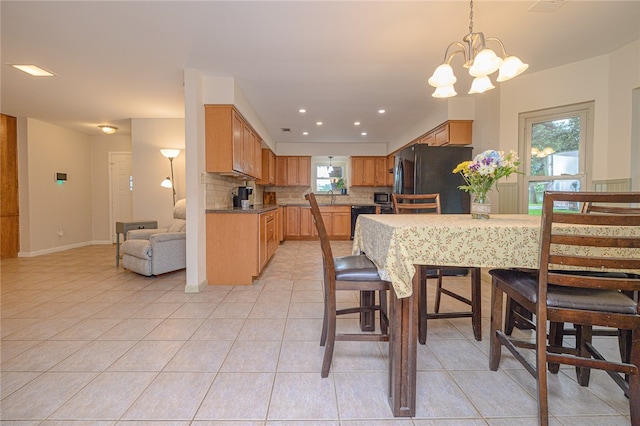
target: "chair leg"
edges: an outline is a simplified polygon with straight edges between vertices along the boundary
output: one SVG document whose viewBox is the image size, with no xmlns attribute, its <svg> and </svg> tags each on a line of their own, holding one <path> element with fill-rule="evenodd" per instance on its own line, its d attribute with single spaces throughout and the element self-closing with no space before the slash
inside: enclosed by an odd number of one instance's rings
<svg viewBox="0 0 640 426">
<path fill-rule="evenodd" d="M 492 280 L 491 307 L 490 343 L 490 349 L 489 366 L 490 370 L 495 371 L 498 369 L 500 363 L 501 353 L 501 344 L 497 336 L 497 332 L 502 330 L 502 315 L 503 293 L 500 289 L 497 288 L 495 277 Z"/>
<path fill-rule="evenodd" d="M 504 333 L 509 336 L 511 336 L 515 325 L 515 317 L 514 312 L 516 308 L 516 302 L 512 298 L 507 296 L 506 308 L 505 313 L 505 328 Z"/>
<path fill-rule="evenodd" d="M 419 319 L 418 330 L 418 339 L 420 344 L 426 344 L 427 328 L 427 296 L 426 273 L 426 268 L 421 266 L 416 272 L 419 276 L 418 302 L 418 315 Z"/>
<path fill-rule="evenodd" d="M 546 318 L 542 319 L 540 315 L 536 315 L 536 371 L 537 379 L 538 401 L 538 418 L 540 426 L 548 426 L 549 422 L 548 417 L 548 407 L 547 362 L 547 337 Z"/>
<path fill-rule="evenodd" d="M 634 426 L 640 425 L 640 374 L 634 374 L 629 377 L 629 399 L 631 423 Z M 631 347 L 629 352 L 630 356 L 630 363 L 640 367 L 640 330 L 632 330 Z"/>
<path fill-rule="evenodd" d="M 441 300 L 441 294 L 443 278 L 443 274 L 442 270 L 439 269 L 436 271 L 437 275 L 437 281 L 435 293 L 435 297 L 434 310 L 435 313 L 439 313 L 440 304 Z"/>
<path fill-rule="evenodd" d="M 327 302 L 325 305 L 327 309 L 325 313 L 326 317 L 325 326 L 326 324 L 326 331 L 323 324 L 323 331 L 325 335 L 326 342 L 325 346 L 321 376 L 322 378 L 326 378 L 328 375 L 332 361 L 333 353 L 335 344 L 336 330 L 336 308 L 337 310 L 336 303 L 335 294 L 326 296 Z"/>
<path fill-rule="evenodd" d="M 379 312 L 380 317 L 379 322 L 380 320 L 380 326 L 381 334 L 388 334 L 389 321 L 388 316 L 388 311 L 387 290 L 380 290 L 379 292 L 380 314 Z M 395 291 L 392 288 L 391 291 Z"/>
<path fill-rule="evenodd" d="M 480 268 L 470 268 L 471 276 L 471 298 L 472 320 L 472 327 L 474 332 L 474 336 L 477 341 L 481 341 L 482 339 L 481 291 L 481 272 Z"/>
<path fill-rule="evenodd" d="M 552 347 L 562 347 L 563 343 L 564 331 L 564 322 L 550 322 L 549 339 L 549 345 Z M 556 375 L 559 371 L 560 364 L 556 363 L 549 363 L 548 368 L 549 372 Z"/>
<path fill-rule="evenodd" d="M 329 315 L 329 307 L 328 292 L 324 289 L 324 307 L 323 318 L 322 329 L 321 333 L 320 346 L 325 346 L 327 338 Z"/>
<path fill-rule="evenodd" d="M 576 328 L 576 348 L 578 356 L 584 358 L 592 358 L 585 345 L 592 342 L 592 326 L 582 325 L 578 325 Z M 591 369 L 587 367 L 576 367 L 577 382 L 582 386 L 589 386 L 590 374 Z"/>
</svg>

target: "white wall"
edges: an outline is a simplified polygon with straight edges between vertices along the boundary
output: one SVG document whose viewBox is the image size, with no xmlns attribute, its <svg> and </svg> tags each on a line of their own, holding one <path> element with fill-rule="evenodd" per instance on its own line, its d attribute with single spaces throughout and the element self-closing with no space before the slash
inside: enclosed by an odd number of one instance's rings
<svg viewBox="0 0 640 426">
<path fill-rule="evenodd" d="M 206 275 L 206 227 L 205 204 L 205 186 L 200 178 L 205 174 L 205 121 L 203 104 L 204 88 L 203 77 L 199 71 L 192 69 L 187 69 L 184 74 L 185 112 L 185 158 L 189 167 L 185 172 L 185 179 L 187 183 L 187 237 L 186 242 L 187 264 L 185 292 L 197 292 L 207 284 Z"/>
<path fill-rule="evenodd" d="M 169 226 L 173 218 L 173 202 L 171 189 L 161 187 L 160 183 L 170 174 L 170 162 L 161 154 L 160 149 L 167 148 L 181 149 L 181 154 L 173 162 L 176 193 L 176 200 L 184 198 L 186 193 L 185 170 L 185 130 L 183 118 L 165 118 L 161 119 L 137 118 L 131 121 L 132 137 L 133 215 L 133 220 L 157 220 L 159 228 Z"/>
<path fill-rule="evenodd" d="M 20 173 L 20 223 L 21 228 L 20 249 L 20 256 L 30 256 L 85 245 L 92 241 L 92 194 L 91 157 L 89 137 L 81 133 L 33 119 L 26 119 L 18 129 L 23 133 L 20 137 L 20 165 L 27 168 Z M 53 177 L 56 172 L 67 173 L 68 181 L 63 184 L 58 184 Z M 62 236 L 57 235 L 59 230 L 63 232 Z"/>
</svg>

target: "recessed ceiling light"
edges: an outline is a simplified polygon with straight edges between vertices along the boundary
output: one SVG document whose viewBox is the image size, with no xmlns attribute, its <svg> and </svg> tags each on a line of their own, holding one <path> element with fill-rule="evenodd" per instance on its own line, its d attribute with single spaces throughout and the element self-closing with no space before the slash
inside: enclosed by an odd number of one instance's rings
<svg viewBox="0 0 640 426">
<path fill-rule="evenodd" d="M 355 127 L 356 126 L 359 126 L 361 123 L 358 121 L 354 122 Z"/>
<path fill-rule="evenodd" d="M 39 77 L 45 77 L 54 76 L 54 74 L 46 70 L 35 65 L 24 65 L 12 64 L 11 66 L 28 74 L 32 76 Z"/>
<path fill-rule="evenodd" d="M 302 133 L 302 134 L 306 136 L 309 135 L 309 132 L 305 131 Z"/>
<path fill-rule="evenodd" d="M 316 123 L 317 126 L 322 126 L 323 124 L 323 122 L 321 121 L 319 121 L 317 122 Z"/>
<path fill-rule="evenodd" d="M 299 113 L 306 113 L 306 109 L 302 108 L 300 110 L 299 108 Z"/>
<path fill-rule="evenodd" d="M 362 131 L 361 136 L 366 136 L 367 134 L 367 132 L 363 132 Z"/>
<path fill-rule="evenodd" d="M 386 113 L 386 110 L 382 109 L 379 109 L 378 112 L 379 114 L 383 114 Z"/>
</svg>

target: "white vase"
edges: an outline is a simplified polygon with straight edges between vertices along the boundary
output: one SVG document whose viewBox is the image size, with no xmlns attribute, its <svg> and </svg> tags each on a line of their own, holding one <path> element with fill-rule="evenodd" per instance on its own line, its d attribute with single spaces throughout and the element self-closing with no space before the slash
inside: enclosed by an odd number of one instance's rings
<svg viewBox="0 0 640 426">
<path fill-rule="evenodd" d="M 491 206 L 490 199 L 486 194 L 472 194 L 471 201 L 471 214 L 472 218 L 477 219 L 490 219 Z"/>
</svg>

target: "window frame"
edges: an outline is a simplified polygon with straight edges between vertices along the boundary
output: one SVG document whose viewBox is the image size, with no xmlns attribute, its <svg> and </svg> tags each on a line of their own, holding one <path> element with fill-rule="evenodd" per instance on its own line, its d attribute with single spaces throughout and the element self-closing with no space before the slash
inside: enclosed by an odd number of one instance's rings
<svg viewBox="0 0 640 426">
<path fill-rule="evenodd" d="M 348 162 L 348 157 L 345 158 L 333 156 L 332 160 L 326 159 L 318 160 L 314 159 L 312 160 L 311 169 L 311 175 L 312 181 L 311 185 L 313 193 L 322 194 L 331 194 L 331 191 L 319 191 L 317 185 L 318 176 L 317 175 L 317 168 L 321 166 L 329 166 L 330 164 L 335 167 L 342 167 L 342 176 L 346 185 L 347 181 L 348 169 L 347 170 Z M 333 193 L 338 193 L 341 191 L 338 190 Z"/>
<path fill-rule="evenodd" d="M 518 175 L 519 194 L 518 211 L 525 214 L 529 213 L 529 201 L 528 192 L 530 182 L 540 182 L 566 180 L 580 180 L 580 190 L 584 191 L 591 187 L 593 138 L 593 133 L 595 106 L 594 100 L 580 103 L 538 110 L 519 114 L 519 133 L 518 148 L 522 174 Z M 570 118 L 580 116 L 579 156 L 578 173 L 554 176 L 530 176 L 531 166 L 532 134 L 532 125 L 544 122 Z"/>
</svg>

